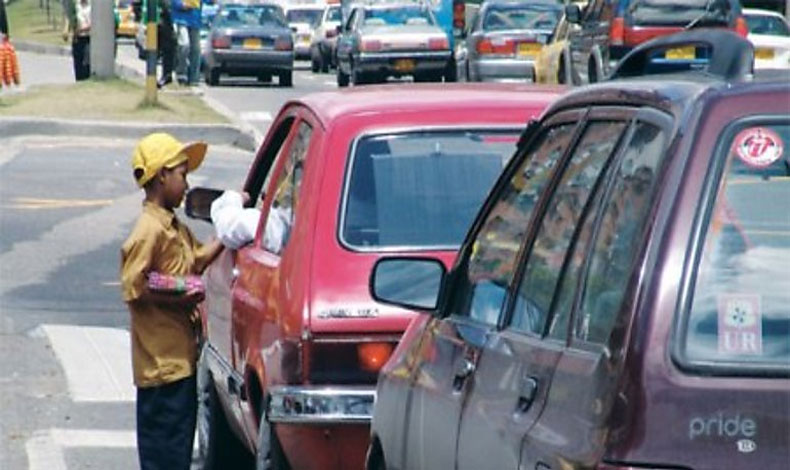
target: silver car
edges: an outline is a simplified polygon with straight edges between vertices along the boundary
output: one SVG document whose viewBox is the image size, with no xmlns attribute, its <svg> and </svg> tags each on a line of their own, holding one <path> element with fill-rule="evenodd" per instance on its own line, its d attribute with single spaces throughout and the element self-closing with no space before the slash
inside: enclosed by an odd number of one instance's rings
<svg viewBox="0 0 790 470">
<path fill-rule="evenodd" d="M 483 4 L 471 24 L 466 37 L 466 70 L 463 71 L 469 81 L 534 81 L 535 73 L 534 67 L 535 61 L 543 46 L 549 42 L 553 31 L 562 14 L 562 4 L 553 0 L 538 0 L 527 2 L 520 0 L 489 0 Z"/>
<path fill-rule="evenodd" d="M 341 6 L 337 4 L 326 5 L 320 21 L 313 30 L 310 47 L 311 69 L 314 72 L 319 72 L 327 73 L 330 66 L 335 66 L 334 62 L 336 45 L 337 41 L 338 27 L 341 23 Z"/>
<path fill-rule="evenodd" d="M 342 87 L 351 83 L 356 84 L 383 82 L 390 76 L 413 76 L 415 81 L 454 81 L 455 68 L 446 32 L 440 27 L 428 6 L 415 3 L 387 3 L 375 5 L 357 5 L 351 11 L 337 43 L 337 84 Z"/>
<path fill-rule="evenodd" d="M 279 86 L 292 86 L 292 75 L 294 58 L 292 33 L 286 22 L 282 7 L 274 4 L 258 4 L 254 5 L 227 3 L 221 5 L 212 24 L 205 54 L 205 79 L 207 84 L 213 86 L 217 85 L 222 74 L 234 76 L 253 76 L 264 82 L 270 81 L 273 75 L 278 75 Z"/>
</svg>

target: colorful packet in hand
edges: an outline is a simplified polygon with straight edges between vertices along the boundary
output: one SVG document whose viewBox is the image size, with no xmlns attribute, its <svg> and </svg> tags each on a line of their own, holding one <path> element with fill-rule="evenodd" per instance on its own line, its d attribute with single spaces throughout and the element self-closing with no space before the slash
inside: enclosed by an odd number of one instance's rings
<svg viewBox="0 0 790 470">
<path fill-rule="evenodd" d="M 184 276 L 163 274 L 158 272 L 152 272 L 148 274 L 148 288 L 152 291 L 157 292 L 178 294 L 193 291 L 205 292 L 205 288 L 200 276 L 196 275 L 182 275 Z"/>
</svg>

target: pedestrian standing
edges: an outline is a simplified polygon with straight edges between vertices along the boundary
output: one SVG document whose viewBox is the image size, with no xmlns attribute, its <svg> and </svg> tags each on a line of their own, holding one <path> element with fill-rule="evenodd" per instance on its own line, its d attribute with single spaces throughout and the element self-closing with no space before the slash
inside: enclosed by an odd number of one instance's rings
<svg viewBox="0 0 790 470">
<path fill-rule="evenodd" d="M 63 40 L 67 41 L 71 38 L 71 43 L 74 73 L 76 81 L 87 80 L 90 76 L 90 40 L 91 18 L 91 7 L 90 0 L 67 0 L 66 19 L 63 32 Z"/>
<path fill-rule="evenodd" d="M 132 362 L 137 393 L 136 411 L 138 453 L 141 470 L 190 470 L 197 409 L 196 382 L 196 364 L 201 322 L 196 306 L 204 297 L 204 291 L 195 285 L 194 280 L 222 249 L 218 241 L 202 245 L 174 214 L 174 209 L 180 205 L 188 188 L 187 173 L 196 169 L 205 157 L 206 144 L 201 142 L 183 144 L 169 134 L 153 133 L 140 140 L 133 153 L 132 166 L 135 182 L 146 191 L 142 211 L 131 233 L 121 248 L 121 280 L 123 300 L 127 303 L 131 317 Z M 154 280 L 169 279 L 190 279 L 192 282 L 174 282 L 180 288 L 166 292 L 152 286 Z"/>
<path fill-rule="evenodd" d="M 202 1 L 198 0 L 172 0 L 172 16 L 177 38 L 176 73 L 180 83 L 192 86 L 197 85 L 199 76 L 200 58 L 200 34 Z"/>
<path fill-rule="evenodd" d="M 176 39 L 170 4 L 170 0 L 157 0 L 159 8 L 158 37 L 158 54 L 161 54 L 162 62 L 162 70 L 160 78 L 156 85 L 161 88 L 172 82 L 172 78 L 176 56 Z"/>
</svg>

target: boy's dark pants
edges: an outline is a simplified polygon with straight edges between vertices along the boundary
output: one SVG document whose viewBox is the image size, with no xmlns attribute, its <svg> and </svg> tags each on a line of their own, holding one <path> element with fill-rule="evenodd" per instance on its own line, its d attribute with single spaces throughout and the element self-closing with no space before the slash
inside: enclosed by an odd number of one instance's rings
<svg viewBox="0 0 790 470">
<path fill-rule="evenodd" d="M 164 385 L 137 389 L 137 436 L 138 452 L 141 470 L 189 470 L 191 462 L 197 410 L 196 383 L 196 375 Z"/>
</svg>

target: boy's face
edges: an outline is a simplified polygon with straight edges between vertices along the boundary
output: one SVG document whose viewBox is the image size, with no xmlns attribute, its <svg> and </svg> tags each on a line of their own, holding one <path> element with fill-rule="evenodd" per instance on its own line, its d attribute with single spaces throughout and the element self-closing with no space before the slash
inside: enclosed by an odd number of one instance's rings
<svg viewBox="0 0 790 470">
<path fill-rule="evenodd" d="M 163 200 L 167 209 L 171 209 L 179 207 L 189 186 L 187 180 L 187 163 L 185 162 L 170 169 L 164 168 L 161 173 L 162 179 Z"/>
</svg>

